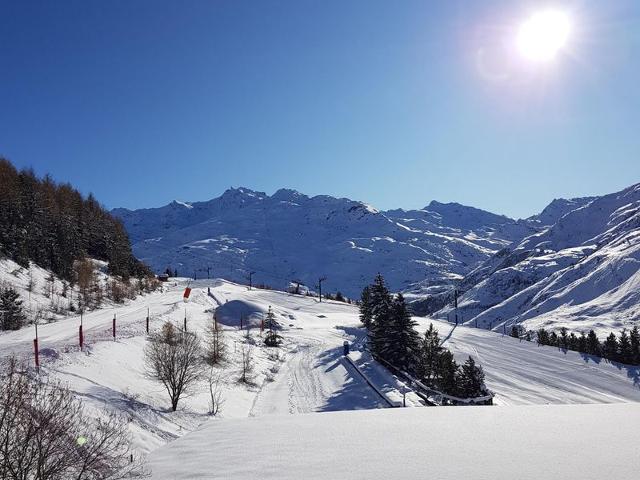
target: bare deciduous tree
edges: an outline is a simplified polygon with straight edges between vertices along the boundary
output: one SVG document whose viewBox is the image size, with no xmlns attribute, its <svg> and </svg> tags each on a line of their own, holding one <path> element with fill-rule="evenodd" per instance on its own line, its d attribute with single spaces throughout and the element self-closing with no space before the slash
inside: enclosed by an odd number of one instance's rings
<svg viewBox="0 0 640 480">
<path fill-rule="evenodd" d="M 152 335 L 145 349 L 145 362 L 148 374 L 161 382 L 165 386 L 170 398 L 172 410 L 176 411 L 180 398 L 189 391 L 202 376 L 203 371 L 202 364 L 202 351 L 199 338 L 193 333 L 178 332 L 171 323 L 165 323 L 160 333 Z"/>
<path fill-rule="evenodd" d="M 254 368 L 253 353 L 253 348 L 251 345 L 243 344 L 241 348 L 242 357 L 241 370 L 241 374 L 240 381 L 244 383 L 251 383 L 252 379 L 252 373 Z"/>
<path fill-rule="evenodd" d="M 216 372 L 212 366 L 209 371 L 208 377 L 207 377 L 210 395 L 209 414 L 216 416 L 220 411 L 225 402 L 221 382 L 222 372 Z"/>
<path fill-rule="evenodd" d="M 207 327 L 205 341 L 206 346 L 205 351 L 205 361 L 210 365 L 214 365 L 224 360 L 226 353 L 227 347 L 224 338 L 223 330 L 217 327 L 217 323 L 213 322 Z"/>
<path fill-rule="evenodd" d="M 140 460 L 132 457 L 126 423 L 114 413 L 95 420 L 84 412 L 81 402 L 74 397 L 68 389 L 58 383 L 52 382 L 45 383 L 29 376 L 28 370 L 11 357 L 0 372 L 0 479 L 36 479 L 47 480 L 70 479 L 108 479 L 140 477 L 145 475 Z"/>
</svg>

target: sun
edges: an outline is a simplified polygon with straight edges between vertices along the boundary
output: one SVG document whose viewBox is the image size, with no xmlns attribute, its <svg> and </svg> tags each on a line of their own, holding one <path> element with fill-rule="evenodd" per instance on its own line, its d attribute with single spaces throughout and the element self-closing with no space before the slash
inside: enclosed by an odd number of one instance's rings
<svg viewBox="0 0 640 480">
<path fill-rule="evenodd" d="M 569 39 L 571 28 L 571 23 L 567 14 L 561 11 L 555 10 L 543 10 L 532 15 L 520 26 L 517 36 L 517 46 L 519 53 L 529 60 L 539 62 L 545 62 L 553 60 L 565 47 Z"/>
</svg>

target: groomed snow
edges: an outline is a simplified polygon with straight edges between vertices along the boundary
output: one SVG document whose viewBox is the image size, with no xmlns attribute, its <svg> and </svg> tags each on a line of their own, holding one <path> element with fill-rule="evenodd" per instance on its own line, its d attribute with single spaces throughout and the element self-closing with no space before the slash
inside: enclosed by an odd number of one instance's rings
<svg viewBox="0 0 640 480">
<path fill-rule="evenodd" d="M 393 409 L 260 418 L 214 422 L 152 453 L 148 459 L 154 480 L 205 479 L 267 479 L 290 480 L 334 479 L 366 480 L 375 479 L 501 480 L 602 479 L 620 480 L 637 478 L 640 470 L 640 404 L 612 405 L 540 406 L 514 407 L 446 407 Z"/>
</svg>

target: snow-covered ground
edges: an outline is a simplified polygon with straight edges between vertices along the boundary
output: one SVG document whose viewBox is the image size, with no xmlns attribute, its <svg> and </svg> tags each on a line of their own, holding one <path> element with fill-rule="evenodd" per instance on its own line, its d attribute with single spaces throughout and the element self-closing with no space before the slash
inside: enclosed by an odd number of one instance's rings
<svg viewBox="0 0 640 480">
<path fill-rule="evenodd" d="M 445 341 L 444 345 L 456 355 L 458 361 L 462 361 L 470 354 L 482 365 L 485 372 L 487 386 L 497 394 L 493 401 L 498 405 L 636 402 L 640 402 L 640 367 L 630 367 L 571 351 L 566 351 L 552 347 L 539 346 L 533 342 L 523 341 L 491 331 L 465 326 L 454 327 L 448 322 L 432 321 Z M 429 324 L 430 320 L 418 319 L 423 329 Z"/>
<path fill-rule="evenodd" d="M 202 280 L 195 282 L 183 279 L 165 285 L 164 291 L 147 295 L 125 304 L 88 313 L 83 319 L 87 348 L 83 353 L 78 350 L 78 316 L 39 326 L 41 375 L 62 379 L 96 414 L 105 409 L 114 409 L 128 416 L 135 447 L 146 454 L 207 423 L 224 424 L 235 419 L 250 417 L 279 417 L 298 414 L 344 410 L 378 409 L 401 404 L 403 384 L 360 349 L 365 334 L 360 326 L 357 307 L 334 301 L 319 303 L 317 298 L 256 289 L 220 280 Z M 639 371 L 617 366 L 606 361 L 596 362 L 572 352 L 565 353 L 551 347 L 540 347 L 489 331 L 461 326 L 452 331 L 451 324 L 435 321 L 441 336 L 461 361 L 470 353 L 484 366 L 488 385 L 496 394 L 496 403 L 500 405 L 563 403 L 615 403 L 640 401 Z M 147 376 L 143 364 L 143 350 L 146 343 L 145 322 L 148 307 L 151 313 L 151 330 L 157 330 L 166 320 L 182 327 L 186 313 L 188 329 L 200 333 L 212 322 L 213 310 L 217 307 L 229 350 L 229 358 L 219 369 L 225 401 L 220 416 L 213 418 L 207 414 L 209 396 L 206 382 L 202 381 L 190 396 L 181 401 L 177 412 L 170 412 L 167 395 L 162 386 Z M 2 356 L 14 353 L 32 362 L 33 326 L 18 331 L 0 333 L 0 351 Z M 284 344 L 277 354 L 262 345 L 258 321 L 271 306 L 284 336 Z M 241 348 L 246 341 L 246 330 L 239 330 L 239 313 L 243 313 L 243 327 L 250 323 L 256 368 L 251 385 L 239 383 Z M 350 356 L 360 372 L 341 356 L 345 339 L 354 347 Z M 421 406 L 418 396 L 407 394 L 407 406 Z M 117 317 L 117 339 L 110 337 L 113 314 Z M 188 284 L 193 288 L 189 302 L 183 302 L 183 291 Z M 360 375 L 365 375 L 388 400 L 383 399 Z M 421 329 L 427 328 L 429 320 L 417 318 Z M 361 435 L 346 427 L 355 436 Z"/>
<path fill-rule="evenodd" d="M 214 422 L 154 452 L 148 460 L 153 479 L 268 479 L 289 480 L 312 479 L 406 479 L 473 480 L 634 479 L 640 470 L 640 404 L 601 405 L 493 407 L 454 407 L 341 412 L 282 417 L 272 417 Z"/>
</svg>

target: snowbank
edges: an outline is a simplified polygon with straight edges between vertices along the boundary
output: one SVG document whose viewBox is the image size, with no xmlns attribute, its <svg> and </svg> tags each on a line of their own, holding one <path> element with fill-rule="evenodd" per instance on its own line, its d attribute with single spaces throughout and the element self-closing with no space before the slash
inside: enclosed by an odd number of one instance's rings
<svg viewBox="0 0 640 480">
<path fill-rule="evenodd" d="M 640 441 L 640 405 L 636 404 L 604 405 L 505 407 L 453 407 L 389 409 L 233 420 L 212 423 L 161 448 L 149 456 L 153 479 L 276 479 L 280 480 L 319 479 L 371 479 L 426 478 L 444 480 L 476 479 L 508 480 L 579 478 L 583 480 L 608 478 L 623 479 L 637 478 L 640 465 L 637 446 Z"/>
</svg>

